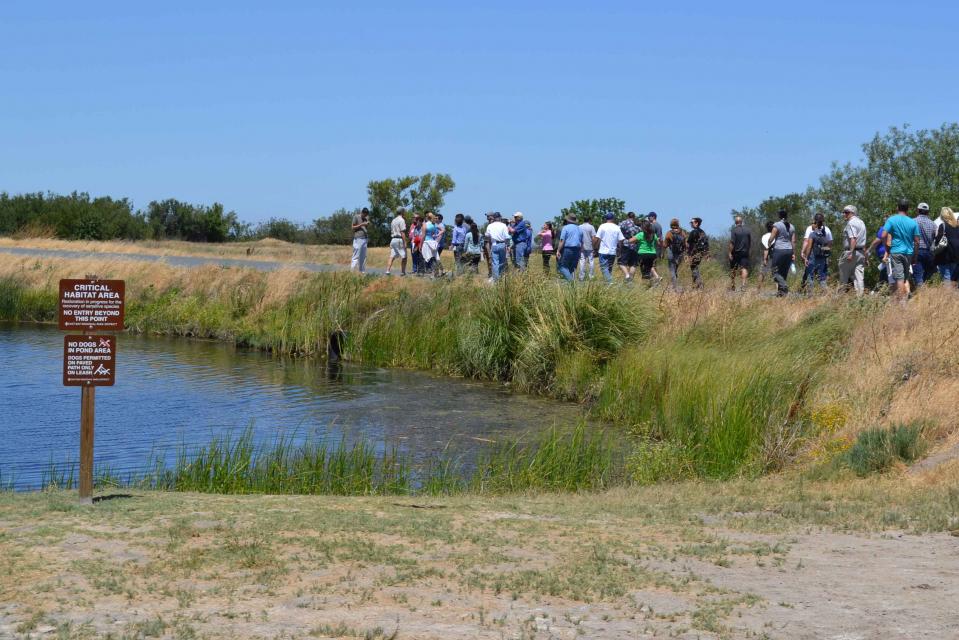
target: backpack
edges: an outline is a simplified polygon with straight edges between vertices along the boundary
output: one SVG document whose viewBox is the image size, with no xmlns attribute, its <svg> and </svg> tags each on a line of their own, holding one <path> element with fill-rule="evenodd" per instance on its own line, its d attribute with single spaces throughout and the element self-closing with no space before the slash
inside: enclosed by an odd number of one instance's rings
<svg viewBox="0 0 959 640">
<path fill-rule="evenodd" d="M 670 230 L 670 243 L 669 247 L 671 251 L 674 260 L 678 260 L 685 252 L 686 244 L 686 240 L 683 235 L 682 232 L 678 230 Z"/>
<path fill-rule="evenodd" d="M 689 235 L 690 253 L 702 255 L 708 253 L 709 249 L 708 237 L 702 229 L 692 229 Z"/>
<path fill-rule="evenodd" d="M 827 258 L 831 256 L 832 247 L 826 234 L 825 227 L 818 229 L 814 229 L 811 237 L 813 245 L 813 255 L 816 257 L 820 257 Z"/>
</svg>

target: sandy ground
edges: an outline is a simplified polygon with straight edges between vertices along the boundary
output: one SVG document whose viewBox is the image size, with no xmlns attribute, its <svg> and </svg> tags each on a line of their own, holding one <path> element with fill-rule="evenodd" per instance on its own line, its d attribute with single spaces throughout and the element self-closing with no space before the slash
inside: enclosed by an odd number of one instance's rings
<svg viewBox="0 0 959 640">
<path fill-rule="evenodd" d="M 954 476 L 933 491 L 915 480 L 863 481 L 850 485 L 810 488 L 779 481 L 621 490 L 599 495 L 443 499 L 227 496 L 135 492 L 87 507 L 76 506 L 70 493 L 0 495 L 0 637 L 131 638 L 656 638 L 828 638 L 836 640 L 959 638 L 959 539 L 948 530 L 959 525 L 959 493 Z M 933 513 L 937 504 L 955 514 L 945 522 Z M 944 531 L 918 534 L 935 520 Z M 906 491 L 895 483 L 925 487 Z"/>
</svg>

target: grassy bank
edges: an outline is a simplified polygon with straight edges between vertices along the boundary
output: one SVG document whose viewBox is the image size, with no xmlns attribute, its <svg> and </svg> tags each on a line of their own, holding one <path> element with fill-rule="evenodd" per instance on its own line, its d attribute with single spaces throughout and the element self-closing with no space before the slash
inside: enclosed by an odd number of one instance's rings
<svg viewBox="0 0 959 640">
<path fill-rule="evenodd" d="M 843 297 L 777 300 L 754 293 L 730 295 L 720 287 L 683 293 L 590 283 L 571 287 L 533 273 L 491 287 L 482 281 L 433 282 L 411 279 L 367 279 L 345 273 L 310 274 L 292 269 L 269 273 L 214 267 L 184 269 L 92 258 L 86 261 L 42 260 L 0 256 L 0 320 L 53 321 L 58 278 L 90 272 L 127 279 L 127 327 L 132 331 L 220 339 L 255 348 L 302 355 L 322 355 L 330 332 L 345 331 L 347 358 L 376 365 L 410 367 L 507 382 L 522 390 L 588 403 L 595 415 L 616 424 L 636 447 L 629 463 L 635 478 L 643 482 L 686 477 L 725 478 L 740 474 L 756 475 L 796 463 L 824 465 L 850 447 L 859 430 L 923 421 L 925 434 L 933 444 L 955 436 L 947 384 L 957 364 L 954 350 L 939 348 L 956 333 L 914 330 L 924 318 L 959 315 L 959 297 L 934 287 L 924 291 L 904 309 L 879 298 L 860 300 Z M 926 403 L 910 401 L 917 393 Z"/>
</svg>

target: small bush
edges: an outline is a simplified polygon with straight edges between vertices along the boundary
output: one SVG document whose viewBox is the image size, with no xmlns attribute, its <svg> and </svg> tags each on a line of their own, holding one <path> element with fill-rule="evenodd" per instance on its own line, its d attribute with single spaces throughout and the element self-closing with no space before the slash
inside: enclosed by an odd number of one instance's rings
<svg viewBox="0 0 959 640">
<path fill-rule="evenodd" d="M 845 463 L 860 476 L 886 471 L 899 462 L 911 462 L 922 456 L 926 446 L 922 438 L 922 426 L 917 424 L 897 425 L 889 429 L 872 429 L 861 432 L 854 444 L 845 455 Z"/>
<path fill-rule="evenodd" d="M 647 485 L 663 482 L 673 482 L 691 478 L 694 474 L 693 464 L 688 454 L 681 444 L 671 441 L 657 441 L 649 439 L 644 439 L 638 444 L 628 458 L 626 464 L 627 471 L 631 479 L 638 484 Z"/>
</svg>

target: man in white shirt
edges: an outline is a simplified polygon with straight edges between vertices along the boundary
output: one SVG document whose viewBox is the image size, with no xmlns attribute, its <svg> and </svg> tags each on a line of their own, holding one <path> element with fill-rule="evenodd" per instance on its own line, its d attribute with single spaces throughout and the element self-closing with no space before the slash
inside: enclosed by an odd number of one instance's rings
<svg viewBox="0 0 959 640">
<path fill-rule="evenodd" d="M 596 236 L 596 230 L 588 218 L 583 223 L 579 225 L 582 235 L 581 255 L 579 263 L 579 280 L 585 280 L 587 276 L 592 280 L 594 277 L 594 257 L 595 253 L 594 248 L 594 240 Z"/>
<path fill-rule="evenodd" d="M 599 255 L 600 269 L 607 283 L 612 283 L 612 273 L 619 244 L 626 240 L 619 225 L 614 222 L 615 214 L 607 213 L 604 217 L 604 222 L 596 232 L 596 237 L 594 243 Z"/>
<path fill-rule="evenodd" d="M 501 217 L 499 213 L 495 213 L 492 220 L 487 226 L 485 231 L 485 235 L 490 254 L 491 264 L 491 275 L 493 280 L 498 280 L 505 270 L 507 263 L 507 245 L 510 235 L 508 226 L 502 222 Z"/>
<path fill-rule="evenodd" d="M 843 213 L 846 223 L 843 233 L 843 250 L 839 262 L 839 270 L 840 288 L 847 289 L 851 281 L 858 297 L 864 294 L 864 274 L 867 246 L 866 242 L 867 232 L 865 224 L 858 216 L 857 208 L 853 205 L 848 205 L 843 208 Z"/>
<path fill-rule="evenodd" d="M 405 219 L 405 209 L 401 207 L 397 210 L 396 215 L 392 221 L 390 227 L 391 231 L 390 252 L 390 256 L 385 274 L 390 275 L 395 258 L 399 257 L 401 260 L 401 276 L 406 276 L 407 259 L 405 233 L 407 226 Z"/>
<path fill-rule="evenodd" d="M 805 266 L 800 287 L 804 291 L 808 282 L 812 278 L 814 289 L 821 285 L 825 291 L 829 259 L 833 243 L 833 236 L 829 228 L 825 226 L 823 213 L 816 213 L 813 224 L 808 226 L 805 232 L 800 256 Z"/>
</svg>

